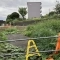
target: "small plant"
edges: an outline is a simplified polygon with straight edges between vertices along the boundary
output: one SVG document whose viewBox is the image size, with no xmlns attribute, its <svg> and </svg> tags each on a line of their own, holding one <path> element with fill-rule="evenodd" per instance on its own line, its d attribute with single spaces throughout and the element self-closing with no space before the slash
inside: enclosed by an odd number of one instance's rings
<svg viewBox="0 0 60 60">
<path fill-rule="evenodd" d="M 0 54 L 13 54 L 10 56 L 4 56 L 7 58 L 5 59 L 12 60 L 16 59 L 20 60 L 21 58 L 21 60 L 25 59 L 25 55 L 18 54 L 20 55 L 16 54 L 15 55 L 12 53 L 22 53 L 23 52 L 24 54 L 24 49 L 20 48 L 22 47 L 19 48 L 13 45 L 8 43 L 4 43 L 2 47 L 0 43 Z M 0 59 L 4 59 L 2 58 L 4 57 L 0 58 Z M 4 47 L 3 48 L 3 46 L 4 46 Z"/>
<path fill-rule="evenodd" d="M 5 34 L 11 34 L 20 33 L 20 31 L 16 28 L 12 27 L 13 28 L 4 29 L 6 30 L 2 32 Z"/>
<path fill-rule="evenodd" d="M 5 40 L 7 40 L 7 38 L 5 34 L 1 32 L 0 33 L 0 41 Z"/>
</svg>

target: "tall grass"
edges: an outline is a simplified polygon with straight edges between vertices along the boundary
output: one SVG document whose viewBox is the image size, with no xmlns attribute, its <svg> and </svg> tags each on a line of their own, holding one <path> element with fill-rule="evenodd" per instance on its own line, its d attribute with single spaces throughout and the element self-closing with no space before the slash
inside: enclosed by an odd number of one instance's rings
<svg viewBox="0 0 60 60">
<path fill-rule="evenodd" d="M 32 37 L 41 37 L 45 36 L 43 37 L 49 36 L 53 36 L 57 35 L 60 31 L 60 20 L 49 20 L 41 22 L 40 22 L 34 25 L 32 25 L 28 26 L 24 34 L 27 36 Z M 42 39 L 36 40 L 37 44 L 37 45 L 41 46 L 39 48 L 40 50 L 44 50 L 55 49 L 56 40 L 57 39 L 51 39 L 53 38 L 49 39 Z M 51 45 L 51 43 L 55 43 L 54 45 Z"/>
<path fill-rule="evenodd" d="M 50 20 L 48 20 L 42 21 L 34 25 L 32 25 L 28 26 L 24 33 L 26 36 L 33 37 L 40 37 L 53 36 L 58 35 L 58 34 L 60 31 L 60 20 L 52 19 Z M 56 43 L 57 39 L 55 38 L 51 38 L 47 39 L 39 39 L 35 40 L 36 43 L 38 48 L 40 49 L 38 50 L 55 50 L 56 46 Z M 55 56 L 54 56 L 56 60 L 59 60 L 59 56 L 57 55 Z M 45 55 L 44 56 L 49 54 L 53 52 L 48 52 L 50 53 L 45 53 Z M 55 57 L 58 56 L 57 58 Z"/>
<path fill-rule="evenodd" d="M 60 32 L 60 20 L 48 20 L 46 21 L 37 23 L 39 24 L 28 26 L 25 32 L 25 35 L 32 37 L 47 36 L 55 35 Z"/>
</svg>

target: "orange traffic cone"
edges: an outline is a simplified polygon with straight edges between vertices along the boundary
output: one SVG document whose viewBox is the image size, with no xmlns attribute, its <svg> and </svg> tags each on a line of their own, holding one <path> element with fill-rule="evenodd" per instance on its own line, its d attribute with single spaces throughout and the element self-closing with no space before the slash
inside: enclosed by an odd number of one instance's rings
<svg viewBox="0 0 60 60">
<path fill-rule="evenodd" d="M 55 48 L 56 52 L 54 53 L 59 53 L 56 51 L 60 50 L 60 32 L 58 35 L 57 45 L 56 43 L 56 50 Z"/>
</svg>

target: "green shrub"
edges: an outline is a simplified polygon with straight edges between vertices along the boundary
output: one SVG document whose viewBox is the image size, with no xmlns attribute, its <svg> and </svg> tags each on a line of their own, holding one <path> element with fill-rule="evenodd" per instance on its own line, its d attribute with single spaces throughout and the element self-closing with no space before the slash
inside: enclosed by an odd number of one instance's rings
<svg viewBox="0 0 60 60">
<path fill-rule="evenodd" d="M 32 18 L 32 20 L 41 20 L 41 18 Z"/>
<path fill-rule="evenodd" d="M 31 37 L 35 37 L 44 36 L 49 36 L 57 34 L 60 30 L 60 20 L 50 20 L 52 21 L 48 20 L 43 22 L 42 22 L 35 25 L 28 26 L 25 32 L 27 32 L 24 34 L 28 36 L 29 33 Z M 48 34 L 47 35 L 47 33 L 48 33 Z M 50 33 L 50 34 L 49 35 L 49 33 Z"/>
<path fill-rule="evenodd" d="M 40 22 L 34 25 L 28 26 L 25 32 L 25 35 L 31 37 L 40 37 L 53 36 L 57 35 L 60 31 L 60 20 L 49 20 L 41 22 Z M 38 46 L 40 46 L 39 49 L 42 50 L 48 50 L 55 49 L 56 40 L 57 39 L 51 39 L 53 38 L 49 39 L 39 39 L 35 40 Z M 55 44 L 52 45 L 51 43 L 55 43 Z"/>
<path fill-rule="evenodd" d="M 23 48 L 19 47 L 17 47 L 11 44 L 6 42 L 1 42 L 3 43 L 0 42 L 0 55 L 1 53 L 0 58 L 0 60 L 5 60 L 3 54 L 7 54 L 18 53 L 24 53 L 25 52 Z M 4 31 L 0 32 L 0 41 L 5 41 L 6 39 L 7 41 L 7 36 L 5 35 L 10 34 L 14 34 L 12 33 L 16 34 L 14 33 L 19 33 L 19 30 L 16 28 L 9 28 Z M 25 55 L 18 54 L 20 55 L 14 54 L 16 55 L 12 54 L 14 55 L 8 56 L 6 57 L 5 55 L 6 60 L 25 60 Z M 1 56 L 1 55 L 2 55 L 3 56 Z"/>
<path fill-rule="evenodd" d="M 13 27 L 9 28 L 4 30 L 6 31 L 3 31 L 4 34 L 11 34 L 20 33 L 20 32 L 17 28 Z"/>
<path fill-rule="evenodd" d="M 18 53 L 22 53 L 23 52 L 24 54 L 24 49 L 20 48 L 22 47 L 19 48 L 15 46 L 13 46 L 13 45 L 8 43 L 4 43 L 2 47 L 0 43 L 0 54 L 3 54 L 1 53 L 6 54 Z M 25 56 L 20 54 L 20 55 L 15 54 L 14 56 L 14 54 L 10 56 L 6 56 L 6 59 L 8 60 L 12 60 L 16 59 L 17 60 L 21 60 L 19 59 L 24 60 L 25 58 Z M 4 60 L 3 59 L 4 57 L 2 55 L 2 59 L 0 55 L 0 59 Z"/>
<path fill-rule="evenodd" d="M 24 35 L 26 35 L 30 37 L 34 28 L 34 26 L 28 26 L 26 30 L 25 32 L 24 30 Z"/>
<path fill-rule="evenodd" d="M 0 41 L 5 40 L 7 40 L 7 38 L 5 34 L 1 32 L 0 33 Z"/>
</svg>

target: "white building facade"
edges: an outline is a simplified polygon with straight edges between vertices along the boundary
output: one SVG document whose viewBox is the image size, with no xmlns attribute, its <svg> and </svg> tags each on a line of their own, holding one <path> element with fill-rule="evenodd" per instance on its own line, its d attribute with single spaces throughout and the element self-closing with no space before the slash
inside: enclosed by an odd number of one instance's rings
<svg viewBox="0 0 60 60">
<path fill-rule="evenodd" d="M 39 2 L 27 2 L 28 10 L 28 16 L 29 20 L 31 18 L 41 18 L 39 17 L 43 14 L 41 14 L 42 10 L 41 11 L 42 6 L 40 5 L 43 3 Z"/>
</svg>

